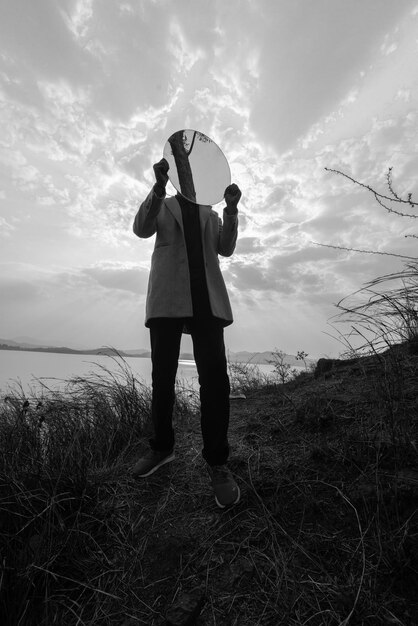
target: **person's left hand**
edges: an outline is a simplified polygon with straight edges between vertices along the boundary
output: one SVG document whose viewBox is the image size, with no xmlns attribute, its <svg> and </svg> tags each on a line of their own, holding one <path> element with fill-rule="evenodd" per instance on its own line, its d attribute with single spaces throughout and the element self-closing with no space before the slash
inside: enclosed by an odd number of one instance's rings
<svg viewBox="0 0 418 626">
<path fill-rule="evenodd" d="M 234 183 L 233 183 L 227 187 L 224 194 L 224 198 L 228 209 L 235 211 L 237 208 L 238 203 L 242 195 L 241 191 L 238 186 Z"/>
</svg>

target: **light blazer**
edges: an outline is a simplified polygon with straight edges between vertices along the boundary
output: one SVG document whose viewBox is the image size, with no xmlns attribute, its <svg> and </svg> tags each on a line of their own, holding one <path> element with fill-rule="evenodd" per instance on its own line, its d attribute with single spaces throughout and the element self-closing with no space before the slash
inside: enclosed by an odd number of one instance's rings
<svg viewBox="0 0 418 626">
<path fill-rule="evenodd" d="M 140 207 L 133 224 L 133 231 L 138 237 L 147 238 L 156 233 L 155 247 L 152 255 L 146 302 L 145 326 L 149 326 L 149 319 L 157 317 L 191 317 L 193 313 L 187 252 L 184 234 L 181 208 L 175 197 L 158 200 L 152 190 Z M 226 288 L 219 264 L 218 254 L 227 257 L 232 255 L 236 245 L 238 225 L 237 214 L 228 216 L 224 208 L 223 222 L 210 206 L 199 205 L 195 208 L 199 211 L 205 269 L 210 304 L 213 315 L 223 321 L 225 327 L 234 321 Z"/>
</svg>

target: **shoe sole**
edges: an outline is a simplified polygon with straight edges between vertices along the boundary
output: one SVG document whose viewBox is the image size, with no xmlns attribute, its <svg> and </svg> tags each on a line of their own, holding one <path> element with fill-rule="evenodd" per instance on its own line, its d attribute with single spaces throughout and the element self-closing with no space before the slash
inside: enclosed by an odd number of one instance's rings
<svg viewBox="0 0 418 626">
<path fill-rule="evenodd" d="M 133 473 L 133 477 L 136 478 L 143 478 L 147 477 L 151 475 L 161 467 L 166 464 L 174 460 L 175 458 L 175 453 L 172 453 L 172 454 L 166 457 L 156 465 L 150 469 L 147 473 L 143 474 L 141 474 Z"/>
<path fill-rule="evenodd" d="M 227 505 L 225 505 L 221 504 L 215 494 L 215 501 L 218 507 L 222 509 L 232 506 L 236 504 L 240 501 L 240 489 L 238 485 L 237 484 L 238 493 L 237 497 L 235 501 Z"/>
</svg>

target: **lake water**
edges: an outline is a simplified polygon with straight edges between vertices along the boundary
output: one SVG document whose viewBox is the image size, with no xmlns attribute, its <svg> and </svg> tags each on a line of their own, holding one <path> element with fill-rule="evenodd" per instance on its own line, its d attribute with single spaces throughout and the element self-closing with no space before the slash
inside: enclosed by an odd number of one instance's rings
<svg viewBox="0 0 418 626">
<path fill-rule="evenodd" d="M 63 388 L 68 380 L 77 376 L 87 376 L 92 373 L 104 375 L 102 368 L 106 368 L 112 372 L 121 373 L 122 360 L 102 355 L 82 355 L 47 353 L 5 350 L 0 350 L 0 395 L 4 395 L 20 385 L 26 394 L 30 394 L 31 390 L 35 392 L 40 388 L 43 382 L 49 389 L 58 389 Z M 136 378 L 147 385 L 151 385 L 151 360 L 147 358 L 126 357 L 124 360 Z M 194 361 L 180 361 L 177 375 L 177 379 L 196 387 L 198 384 L 196 367 Z M 267 364 L 256 365 L 263 374 L 270 374 L 273 370 L 272 366 Z"/>
</svg>

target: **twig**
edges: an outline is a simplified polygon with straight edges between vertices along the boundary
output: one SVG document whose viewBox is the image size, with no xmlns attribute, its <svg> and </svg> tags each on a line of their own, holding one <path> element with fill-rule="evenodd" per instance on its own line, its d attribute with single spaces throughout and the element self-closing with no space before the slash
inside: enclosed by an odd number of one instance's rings
<svg viewBox="0 0 418 626">
<path fill-rule="evenodd" d="M 314 241 L 309 242 L 322 247 L 332 248 L 333 249 L 344 250 L 352 252 L 357 252 L 369 254 L 383 255 L 401 258 L 416 261 L 418 261 L 418 257 L 413 257 L 392 253 L 384 252 L 369 250 L 365 250 L 345 247 L 343 246 L 339 246 L 328 244 L 324 244 Z"/>
<path fill-rule="evenodd" d="M 405 217 L 418 218 L 418 215 L 408 214 L 399 212 L 386 206 L 381 200 L 387 200 L 392 202 L 396 202 L 410 205 L 411 206 L 418 206 L 418 203 L 414 202 L 411 198 L 411 193 L 408 197 L 408 200 L 404 200 L 398 197 L 392 189 L 390 185 L 389 188 L 394 197 L 390 197 L 385 195 L 378 192 L 368 185 L 362 183 L 356 180 L 347 174 L 338 170 L 326 167 L 324 169 L 327 171 L 338 174 L 346 178 L 357 185 L 367 190 L 372 193 L 377 201 L 388 211 Z M 392 167 L 388 169 L 391 171 Z"/>
</svg>

